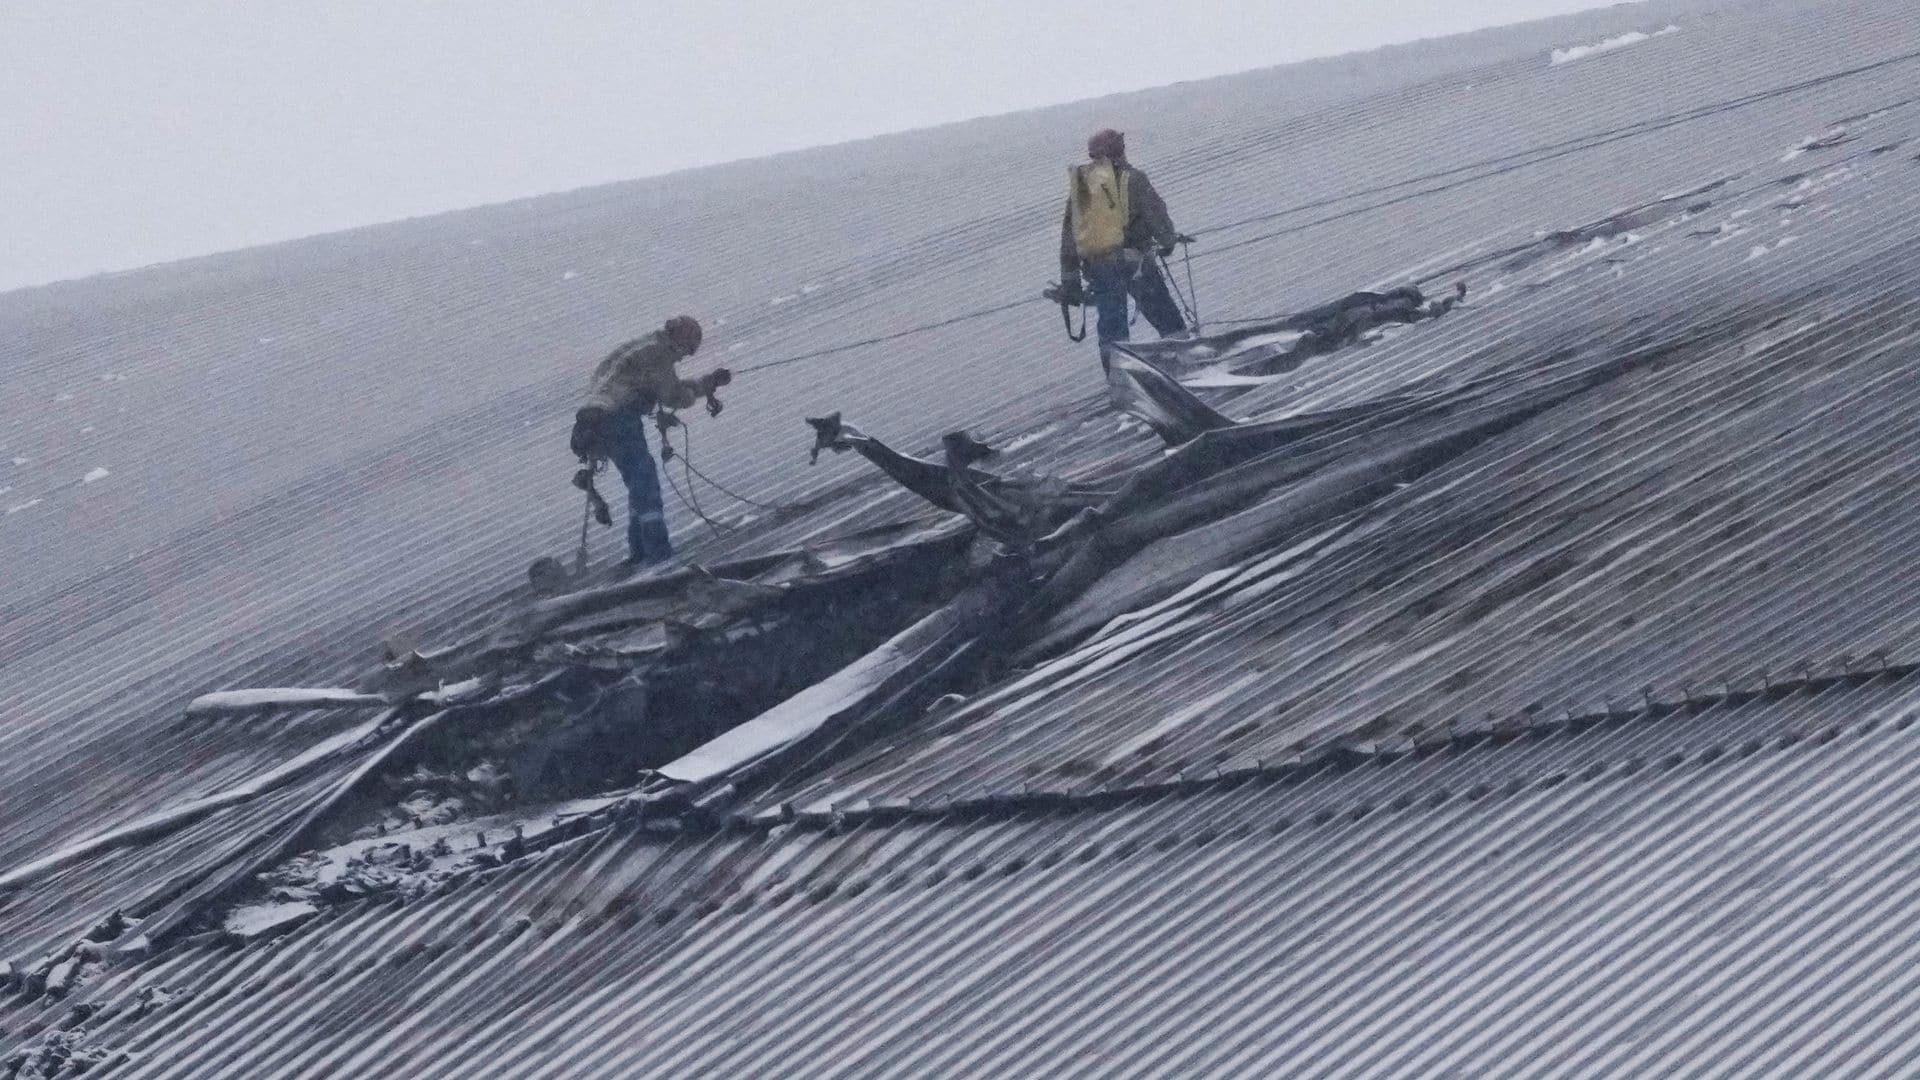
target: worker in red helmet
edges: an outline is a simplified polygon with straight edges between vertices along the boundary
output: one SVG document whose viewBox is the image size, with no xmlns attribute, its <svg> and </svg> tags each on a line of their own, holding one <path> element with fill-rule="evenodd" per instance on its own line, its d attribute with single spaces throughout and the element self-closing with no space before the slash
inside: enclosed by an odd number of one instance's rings
<svg viewBox="0 0 1920 1080">
<path fill-rule="evenodd" d="M 572 451 L 591 468 L 603 460 L 611 461 L 620 474 L 628 494 L 628 564 L 649 565 L 669 559 L 673 551 L 665 524 L 662 490 L 645 435 L 644 418 L 658 410 L 678 410 L 706 397 L 711 415 L 720 411 L 713 391 L 730 383 L 731 373 L 722 367 L 693 380 L 680 378 L 676 365 L 699 350 L 703 329 L 692 316 L 680 315 L 668 320 L 659 330 L 619 346 L 600 362 L 593 373 L 588 399 L 577 411 L 571 439 Z M 583 486 L 590 488 L 590 470 Z"/>
<path fill-rule="evenodd" d="M 1186 330 L 1186 323 L 1152 254 L 1164 257 L 1187 239 L 1176 231 L 1165 203 L 1144 173 L 1127 162 L 1124 134 L 1108 128 L 1094 134 L 1087 143 L 1088 161 L 1070 170 L 1068 199 L 1061 229 L 1060 258 L 1063 288 L 1067 297 L 1088 297 L 1097 309 L 1097 331 L 1104 361 L 1107 343 L 1128 339 L 1128 301 L 1131 296 L 1139 311 L 1162 337 Z"/>
</svg>

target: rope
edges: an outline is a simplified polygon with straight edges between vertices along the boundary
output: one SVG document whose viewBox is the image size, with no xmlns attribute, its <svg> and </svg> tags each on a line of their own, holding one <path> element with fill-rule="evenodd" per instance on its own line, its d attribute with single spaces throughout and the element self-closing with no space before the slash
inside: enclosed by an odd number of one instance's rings
<svg viewBox="0 0 1920 1080">
<path fill-rule="evenodd" d="M 576 550 L 575 573 L 583 572 L 588 560 L 588 543 L 592 506 L 592 496 L 583 491 L 583 510 L 578 543 Z"/>
<path fill-rule="evenodd" d="M 789 504 L 779 504 L 762 502 L 739 494 L 712 479 L 691 464 L 690 451 L 690 434 L 686 425 L 682 424 L 679 428 L 682 432 L 682 445 L 680 456 L 684 469 L 693 477 L 697 477 L 720 492 L 744 504 L 767 511 L 781 511 L 789 508 Z M 692 480 L 688 479 L 689 491 L 692 487 Z"/>
<path fill-rule="evenodd" d="M 715 535 L 722 537 L 731 531 L 731 527 L 715 520 L 704 513 L 695 500 L 689 498 L 688 492 L 683 491 L 679 483 L 672 475 L 671 469 L 663 465 L 662 472 L 682 505 L 714 531 Z"/>
<path fill-rule="evenodd" d="M 1920 60 L 1920 49 L 1861 65 L 1675 113 L 1668 114 L 1386 183 L 1340 193 L 1200 229 L 1191 235 L 1200 236 L 1235 229 L 1394 190 L 1469 173 L 1474 175 L 1427 187 L 1202 251 L 1201 259 L 1305 231 L 1315 227 L 1450 190 L 1610 144 L 1902 64 Z M 762 371 L 898 340 L 999 314 L 1031 303 L 1042 302 L 1040 297 L 1025 297 L 957 314 L 940 320 L 740 368 L 741 373 Z M 1264 319 L 1214 320 L 1221 324 L 1251 323 Z"/>
<path fill-rule="evenodd" d="M 1197 289 L 1194 283 L 1192 270 L 1191 237 L 1182 238 L 1181 243 L 1188 295 L 1192 298 L 1190 310 L 1192 329 L 1196 336 L 1202 332 Z"/>
<path fill-rule="evenodd" d="M 736 370 L 741 373 L 761 371 L 892 341 L 992 315 L 1037 302 L 1041 302 L 1042 298 L 1031 297 L 1010 301 L 897 331 L 762 363 L 746 366 Z"/>
<path fill-rule="evenodd" d="M 1413 285 L 1422 286 L 1436 279 L 1453 276 L 1520 253 L 1540 243 L 1538 238 L 1477 254 L 1461 261 L 1421 275 L 1412 280 Z M 1299 314 L 1296 309 L 1252 317 L 1232 318 L 1215 318 L 1215 325 L 1237 326 L 1282 321 Z M 1741 188 L 1730 189 L 1727 198 L 1737 199 L 1773 186 L 1777 182 L 1769 179 Z M 1835 158 L 1830 164 L 1840 165 L 1873 156 L 1876 151 L 1869 149 Z M 1576 231 L 1604 223 L 1607 217 L 1581 225 L 1570 231 Z"/>
<path fill-rule="evenodd" d="M 1060 304 L 1061 314 L 1067 335 L 1070 341 L 1076 343 L 1084 341 L 1087 335 L 1087 326 L 1086 305 L 1084 299 L 1079 306 L 1081 319 L 1079 330 L 1075 331 L 1072 319 L 1071 306 L 1067 300 L 1061 299 Z"/>
<path fill-rule="evenodd" d="M 661 441 L 660 456 L 661 460 L 660 471 L 680 502 L 695 516 L 705 523 L 718 536 L 723 536 L 732 530 L 732 526 L 720 522 L 707 515 L 698 503 L 690 476 L 684 491 L 672 474 L 671 459 L 674 453 L 670 440 L 669 428 L 678 426 L 684 434 L 686 425 L 677 418 L 673 411 L 662 406 L 659 410 L 662 418 L 656 421 Z M 685 455 L 681 454 L 683 469 L 688 466 Z"/>
<path fill-rule="evenodd" d="M 1178 280 L 1164 256 L 1155 254 L 1163 278 L 1168 285 L 1181 310 L 1189 329 L 1197 334 L 1199 330 L 1199 320 L 1197 308 L 1197 293 L 1193 290 L 1191 274 L 1191 257 L 1187 261 L 1187 270 L 1188 282 L 1187 291 L 1183 291 Z M 1192 293 L 1196 302 L 1189 302 L 1189 293 Z"/>
<path fill-rule="evenodd" d="M 1561 157 L 1560 151 L 1575 152 L 1608 144 L 1619 139 L 1635 137 L 1791 94 L 1920 59 L 1920 49 L 1862 65 L 1704 105 L 1554 142 L 1502 154 L 1417 176 L 1355 190 L 1196 230 L 1188 235 L 1197 237 L 1258 223 L 1412 185 L 1480 169 L 1517 163 L 1522 167 Z M 1535 155 L 1550 153 L 1554 156 L 1522 161 Z M 1911 99 L 1902 99 L 1892 107 L 1911 103 Z M 1512 170 L 1504 168 L 1488 177 Z"/>
<path fill-rule="evenodd" d="M 694 481 L 696 477 L 722 493 L 740 502 L 761 509 L 775 512 L 788 509 L 788 505 L 762 502 L 739 494 L 707 476 L 691 463 L 690 448 L 690 433 L 685 422 L 676 425 L 682 434 L 682 446 L 677 455 L 686 479 L 685 489 L 672 475 L 671 464 L 666 458 L 666 452 L 671 452 L 666 432 L 662 432 L 663 456 L 661 471 L 682 505 L 721 537 L 734 530 L 737 526 L 721 522 L 706 514 L 698 502 Z"/>
</svg>

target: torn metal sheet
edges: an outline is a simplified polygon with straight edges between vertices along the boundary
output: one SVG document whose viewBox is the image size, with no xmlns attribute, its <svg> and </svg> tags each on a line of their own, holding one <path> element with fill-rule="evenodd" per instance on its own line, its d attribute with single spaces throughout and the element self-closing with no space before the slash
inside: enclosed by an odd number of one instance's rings
<svg viewBox="0 0 1920 1080">
<path fill-rule="evenodd" d="M 223 691 L 202 695 L 188 704 L 184 711 L 187 716 L 234 716 L 286 710 L 335 708 L 381 708 L 392 704 L 384 697 L 347 688 L 259 688 L 254 689 Z"/>
<path fill-rule="evenodd" d="M 1179 446 L 1204 432 L 1233 426 L 1234 422 L 1203 402 L 1157 369 L 1145 363 L 1124 344 L 1112 343 L 1104 362 L 1109 396 L 1115 408 L 1143 421 L 1170 446 Z"/>
<path fill-rule="evenodd" d="M 1360 291 L 1316 307 L 1200 337 L 1163 339 L 1159 341 L 1116 343 L 1142 361 L 1170 374 L 1207 366 L 1239 375 L 1272 375 L 1290 371 L 1311 358 L 1347 347 L 1369 332 L 1393 324 L 1415 323 L 1440 318 L 1466 299 L 1467 285 L 1458 281 L 1443 298 L 1429 299 L 1417 285 L 1405 285 L 1383 292 Z"/>
<path fill-rule="evenodd" d="M 811 686 L 752 720 L 732 729 L 688 755 L 663 765 L 657 771 L 663 778 L 689 784 L 707 784 L 749 766 L 771 752 L 803 738 L 850 711 L 867 704 L 875 694 L 922 658 L 928 649 L 959 625 L 959 614 L 945 606 L 918 621 L 849 666 Z"/>
</svg>

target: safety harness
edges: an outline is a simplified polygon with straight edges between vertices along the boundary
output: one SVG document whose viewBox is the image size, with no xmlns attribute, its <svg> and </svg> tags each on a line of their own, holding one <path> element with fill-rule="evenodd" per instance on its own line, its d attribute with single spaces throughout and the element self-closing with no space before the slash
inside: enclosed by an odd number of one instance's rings
<svg viewBox="0 0 1920 1080">
<path fill-rule="evenodd" d="M 1083 291 L 1075 290 L 1071 293 L 1062 283 L 1050 283 L 1042 293 L 1043 298 L 1058 304 L 1065 329 L 1069 340 L 1077 343 L 1083 341 L 1087 334 L 1086 299 Z M 1073 321 L 1073 309 L 1076 305 L 1076 295 L 1080 314 L 1080 326 L 1076 333 Z"/>
</svg>

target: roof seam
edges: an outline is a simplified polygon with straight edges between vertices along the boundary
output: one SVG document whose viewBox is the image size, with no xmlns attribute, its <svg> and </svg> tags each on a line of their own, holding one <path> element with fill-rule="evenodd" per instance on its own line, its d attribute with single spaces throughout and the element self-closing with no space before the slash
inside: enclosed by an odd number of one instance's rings
<svg viewBox="0 0 1920 1080">
<path fill-rule="evenodd" d="M 1691 683 L 1682 682 L 1683 698 L 1668 702 L 1654 700 L 1651 685 L 1646 690 L 1646 703 L 1638 708 L 1595 712 L 1548 717 L 1522 714 L 1471 726 L 1452 726 L 1432 737 L 1358 742 L 1340 738 L 1274 762 L 1258 761 L 1252 766 L 1181 773 L 1175 780 L 1077 793 L 1032 790 L 923 801 L 910 799 L 809 811 L 784 803 L 774 812 L 732 814 L 716 819 L 694 814 L 678 819 L 682 827 L 752 831 L 786 825 L 835 829 L 870 823 L 883 824 L 989 818 L 1029 812 L 1102 811 L 1176 795 L 1185 796 L 1255 781 L 1300 777 L 1372 763 L 1390 765 L 1440 752 L 1491 744 L 1498 746 L 1531 736 L 1559 734 L 1579 735 L 1604 726 L 1617 727 L 1679 715 L 1841 689 L 1855 690 L 1881 680 L 1897 681 L 1920 673 L 1920 663 L 1890 663 L 1883 652 L 1874 653 L 1878 666 L 1855 667 L 1851 656 L 1836 659 L 1842 671 L 1816 675 L 1810 664 L 1800 666 L 1801 677 L 1776 683 L 1765 669 L 1760 671 L 1761 686 L 1737 687 L 1726 681 L 1720 693 L 1693 695 Z M 1824 730 L 1835 731 L 1848 725 L 1841 723 Z M 1717 752 L 1717 744 L 1702 749 Z"/>
</svg>

